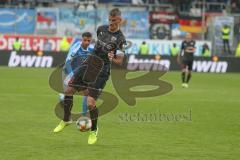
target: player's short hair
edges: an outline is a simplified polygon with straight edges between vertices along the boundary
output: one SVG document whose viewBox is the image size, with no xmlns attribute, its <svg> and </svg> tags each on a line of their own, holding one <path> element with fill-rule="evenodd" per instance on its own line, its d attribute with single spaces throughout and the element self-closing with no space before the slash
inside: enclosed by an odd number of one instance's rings
<svg viewBox="0 0 240 160">
<path fill-rule="evenodd" d="M 91 38 L 92 36 L 93 35 L 89 32 L 85 32 L 82 34 L 82 38 L 86 37 Z"/>
<path fill-rule="evenodd" d="M 117 8 L 113 8 L 115 9 L 110 10 L 109 15 L 110 16 L 121 16 L 121 11 Z"/>
</svg>

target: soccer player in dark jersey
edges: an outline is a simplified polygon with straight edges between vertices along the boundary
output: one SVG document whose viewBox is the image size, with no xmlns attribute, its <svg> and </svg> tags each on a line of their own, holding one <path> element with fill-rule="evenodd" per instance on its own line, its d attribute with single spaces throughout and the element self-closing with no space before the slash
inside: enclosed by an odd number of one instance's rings
<svg viewBox="0 0 240 160">
<path fill-rule="evenodd" d="M 92 123 L 90 134 L 88 140 L 88 144 L 92 144 L 96 143 L 97 139 L 97 135 L 98 129 L 97 125 L 98 115 L 98 109 L 96 106 L 96 102 L 106 84 L 107 80 L 109 79 L 111 63 L 122 64 L 124 57 L 124 44 L 127 44 L 124 36 L 120 29 L 120 24 L 122 20 L 121 15 L 121 11 L 117 8 L 110 10 L 108 18 L 109 20 L 109 25 L 99 26 L 97 30 L 97 40 L 94 47 L 92 54 L 88 56 L 88 57 L 80 67 L 79 72 L 75 72 L 73 78 L 69 81 L 68 86 L 71 86 L 69 92 L 64 94 L 72 96 L 75 93 L 71 90 L 83 91 L 84 95 L 87 96 L 87 103 L 90 116 Z M 72 105 L 72 99 L 68 100 L 66 95 L 65 97 L 64 104 L 64 122 L 71 121 L 70 117 Z"/>
<path fill-rule="evenodd" d="M 188 88 L 188 84 L 191 78 L 191 74 L 192 68 L 194 57 L 195 49 L 196 51 L 195 44 L 196 42 L 192 39 L 192 35 L 189 33 L 187 33 L 186 36 L 185 40 L 182 43 L 181 47 L 181 51 L 178 57 L 179 62 L 181 58 L 182 75 L 181 73 L 182 81 L 182 87 L 187 88 Z"/>
<path fill-rule="evenodd" d="M 98 109 L 96 106 L 96 101 L 105 85 L 109 77 L 110 73 L 110 66 L 111 62 L 113 62 L 117 64 L 122 64 L 124 56 L 124 47 L 123 47 L 126 42 L 125 37 L 120 29 L 120 24 L 122 20 L 121 15 L 121 11 L 117 8 L 113 8 L 109 13 L 109 18 L 108 16 L 109 24 L 110 25 L 107 25 L 99 26 L 97 30 L 97 40 L 94 48 L 93 55 L 94 55 L 100 58 L 104 63 L 102 69 L 97 78 L 96 83 L 90 85 L 90 87 L 95 88 L 93 89 L 87 89 L 89 90 L 88 101 L 88 106 L 90 113 L 90 117 L 92 121 L 92 126 L 90 134 L 88 140 L 88 144 L 92 144 L 96 143 L 97 139 L 97 129 Z"/>
</svg>

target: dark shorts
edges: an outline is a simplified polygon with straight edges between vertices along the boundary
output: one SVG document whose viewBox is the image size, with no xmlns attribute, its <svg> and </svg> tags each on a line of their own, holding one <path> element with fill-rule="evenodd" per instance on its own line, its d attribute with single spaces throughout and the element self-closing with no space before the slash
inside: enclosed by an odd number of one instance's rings
<svg viewBox="0 0 240 160">
<path fill-rule="evenodd" d="M 81 78 L 78 79 L 74 79 L 72 83 L 68 85 L 70 86 L 77 90 L 79 92 L 86 90 L 87 90 L 87 96 L 90 96 L 94 98 L 95 99 L 97 99 L 101 94 L 101 93 L 105 86 L 107 81 L 109 78 L 109 76 L 104 74 L 100 74 L 97 78 L 95 82 L 93 83 L 88 83 L 84 82 Z"/>
<path fill-rule="evenodd" d="M 182 63 L 181 67 L 183 68 L 181 69 L 188 69 L 190 72 L 192 70 L 193 62 L 193 60 L 183 60 Z"/>
<path fill-rule="evenodd" d="M 81 92 L 79 91 L 87 90 L 88 96 L 90 96 L 96 99 L 99 97 L 103 89 L 104 88 L 109 77 L 110 70 L 110 66 L 108 63 L 107 65 L 99 61 L 98 63 L 95 58 L 94 62 L 90 60 L 91 61 L 89 61 L 78 69 L 74 75 L 72 81 L 68 85 L 74 88 L 78 91 Z"/>
<path fill-rule="evenodd" d="M 104 74 L 100 75 L 102 74 L 100 74 L 97 79 L 95 83 L 89 84 L 88 89 L 88 95 L 94 98 L 95 99 L 96 99 L 101 95 L 102 91 L 104 88 L 109 77 L 110 76 L 108 76 Z"/>
</svg>

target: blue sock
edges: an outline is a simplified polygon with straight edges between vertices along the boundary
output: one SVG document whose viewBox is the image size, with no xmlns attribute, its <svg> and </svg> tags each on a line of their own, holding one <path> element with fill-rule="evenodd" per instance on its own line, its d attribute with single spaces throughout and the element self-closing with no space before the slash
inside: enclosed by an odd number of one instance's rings
<svg viewBox="0 0 240 160">
<path fill-rule="evenodd" d="M 84 116 L 86 116 L 88 110 L 87 101 L 87 96 L 83 96 L 82 110 Z"/>
</svg>

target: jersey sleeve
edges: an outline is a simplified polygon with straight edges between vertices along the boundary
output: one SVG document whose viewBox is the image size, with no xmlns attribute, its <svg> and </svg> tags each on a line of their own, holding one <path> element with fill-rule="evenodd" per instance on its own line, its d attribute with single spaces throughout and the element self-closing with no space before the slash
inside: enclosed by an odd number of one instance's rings
<svg viewBox="0 0 240 160">
<path fill-rule="evenodd" d="M 185 48 L 184 41 L 181 43 L 180 54 L 180 56 L 183 56 L 183 53 Z"/>
<path fill-rule="evenodd" d="M 99 35 L 102 30 L 103 30 L 104 26 L 99 26 L 97 29 L 97 37 Z"/>
<path fill-rule="evenodd" d="M 75 40 L 74 41 L 71 45 L 69 49 L 68 54 L 66 60 L 68 60 L 75 56 L 81 45 L 81 44 L 80 40 L 77 39 Z"/>
<path fill-rule="evenodd" d="M 71 63 L 73 59 L 76 55 L 78 50 L 79 50 L 81 44 L 79 40 L 74 40 L 74 41 L 71 45 L 67 56 L 65 62 L 65 67 L 67 72 L 69 73 L 73 72 L 73 70 L 71 64 Z"/>
<path fill-rule="evenodd" d="M 116 54 L 125 54 L 125 46 L 127 43 L 125 37 L 122 35 L 119 40 L 119 46 L 117 50 Z"/>
<path fill-rule="evenodd" d="M 88 50 L 89 50 L 89 54 L 92 54 L 93 50 L 94 52 L 94 47 L 92 46 L 90 46 Z"/>
<path fill-rule="evenodd" d="M 185 49 L 184 42 L 182 42 L 181 45 L 181 50 L 184 50 Z"/>
<path fill-rule="evenodd" d="M 193 47 L 196 48 L 196 41 L 193 41 Z"/>
<path fill-rule="evenodd" d="M 100 31 L 100 27 L 98 27 L 97 30 L 97 37 L 99 35 Z"/>
</svg>

